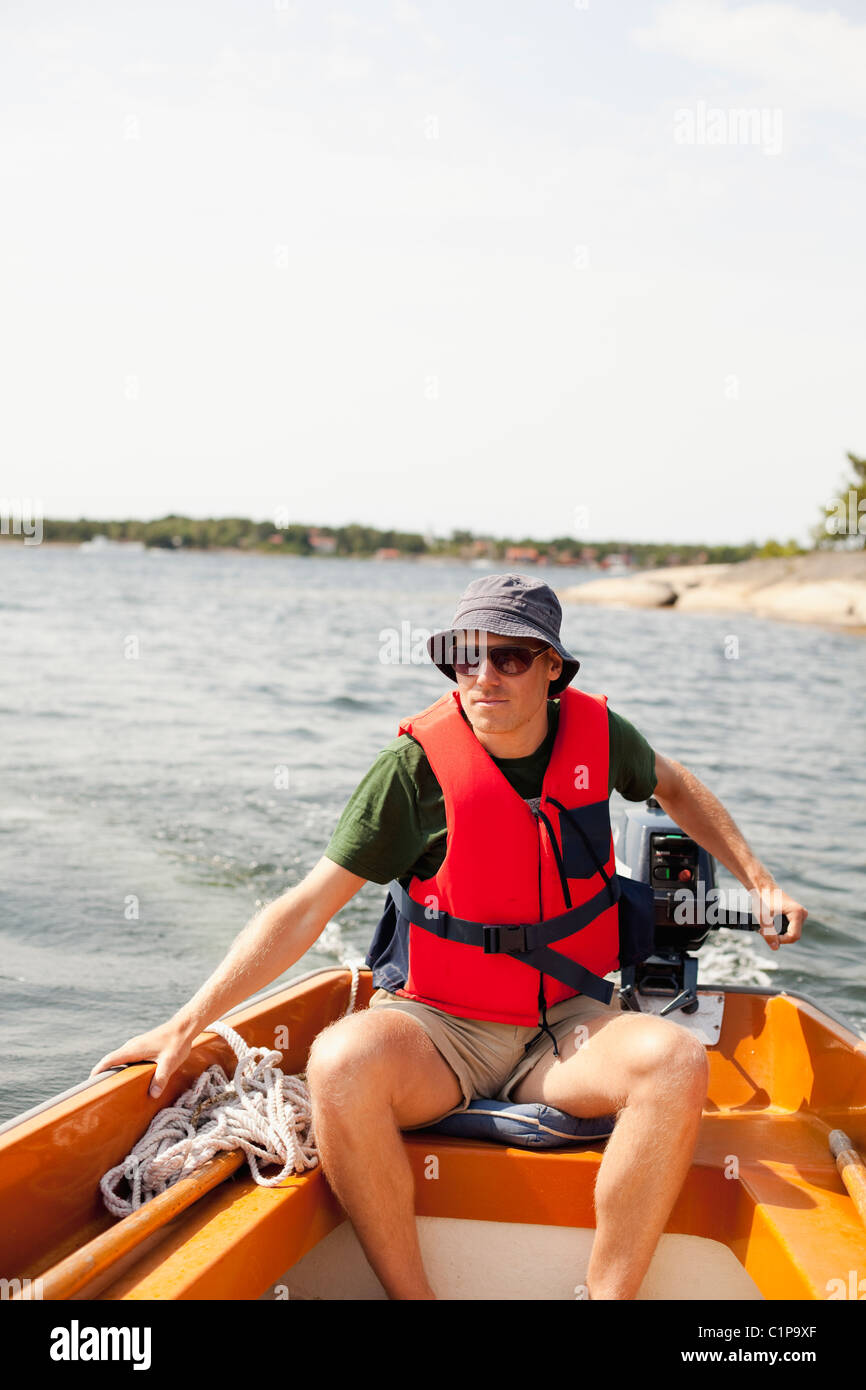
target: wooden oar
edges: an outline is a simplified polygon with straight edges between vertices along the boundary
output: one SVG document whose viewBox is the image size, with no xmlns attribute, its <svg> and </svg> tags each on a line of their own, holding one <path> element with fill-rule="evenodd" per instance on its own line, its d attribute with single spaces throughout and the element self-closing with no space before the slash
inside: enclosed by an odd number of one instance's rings
<svg viewBox="0 0 866 1390">
<path fill-rule="evenodd" d="M 236 1149 L 218 1154 L 196 1172 L 180 1180 L 40 1275 L 42 1299 L 59 1300 L 69 1299 L 100 1276 L 106 1274 L 124 1256 L 135 1250 L 162 1227 L 237 1170 L 246 1160 L 242 1149 Z M 16 1293 L 16 1299 L 24 1296 Z"/>
<path fill-rule="evenodd" d="M 851 1197 L 862 1220 L 866 1225 L 866 1164 L 856 1149 L 852 1140 L 844 1131 L 837 1129 L 829 1134 L 829 1145 L 842 1180 Z"/>
</svg>

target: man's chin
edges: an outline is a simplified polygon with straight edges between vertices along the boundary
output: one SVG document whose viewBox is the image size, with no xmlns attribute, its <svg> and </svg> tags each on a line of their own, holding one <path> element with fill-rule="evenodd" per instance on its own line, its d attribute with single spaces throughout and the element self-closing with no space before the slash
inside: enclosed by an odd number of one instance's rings
<svg viewBox="0 0 866 1390">
<path fill-rule="evenodd" d="M 509 701 L 503 701 L 486 704 L 473 702 L 467 712 L 473 726 L 486 730 L 491 729 L 501 729 L 507 727 L 513 716 Z"/>
</svg>

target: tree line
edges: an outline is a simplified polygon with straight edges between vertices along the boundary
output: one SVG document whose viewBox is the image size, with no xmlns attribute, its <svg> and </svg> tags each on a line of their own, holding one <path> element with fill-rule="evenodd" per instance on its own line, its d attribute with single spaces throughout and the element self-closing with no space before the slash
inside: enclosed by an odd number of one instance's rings
<svg viewBox="0 0 866 1390">
<path fill-rule="evenodd" d="M 620 540 L 598 541 L 588 545 L 568 534 L 543 541 L 532 537 L 496 537 L 456 528 L 447 538 L 353 524 L 335 527 L 299 521 L 281 526 L 240 517 L 196 518 L 172 514 L 153 520 L 43 519 L 43 535 L 46 542 L 82 543 L 100 535 L 117 542 L 138 542 L 146 547 L 179 550 L 233 549 L 309 556 L 322 555 L 373 557 L 382 553 L 434 557 L 508 559 L 508 552 L 516 548 L 535 554 L 522 557 L 535 563 L 599 563 L 614 555 L 640 566 L 659 566 L 674 563 L 724 563 L 748 558 L 760 552 L 757 544 L 721 545 L 670 543 L 639 543 Z"/>
</svg>

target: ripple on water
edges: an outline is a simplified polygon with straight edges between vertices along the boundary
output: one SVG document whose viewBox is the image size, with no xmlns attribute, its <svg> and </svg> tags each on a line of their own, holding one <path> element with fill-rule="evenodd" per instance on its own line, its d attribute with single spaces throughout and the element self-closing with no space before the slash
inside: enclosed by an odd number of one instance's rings
<svg viewBox="0 0 866 1390">
<path fill-rule="evenodd" d="M 352 696 L 343 695 L 333 697 L 322 702 L 327 707 L 340 710 L 353 711 L 376 711 L 379 707 L 379 702 L 367 700 Z"/>
</svg>

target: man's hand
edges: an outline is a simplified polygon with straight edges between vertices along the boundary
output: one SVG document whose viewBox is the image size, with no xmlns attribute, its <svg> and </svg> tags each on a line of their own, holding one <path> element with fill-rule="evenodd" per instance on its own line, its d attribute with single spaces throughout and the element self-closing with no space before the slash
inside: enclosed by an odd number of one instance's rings
<svg viewBox="0 0 866 1390">
<path fill-rule="evenodd" d="M 779 949 L 780 945 L 791 943 L 800 939 L 803 923 L 808 915 L 807 910 L 778 887 L 774 882 L 750 889 L 752 915 L 763 923 L 760 933 L 774 951 Z M 782 935 L 778 934 L 773 924 L 773 918 L 781 914 L 787 915 L 788 927 Z"/>
<path fill-rule="evenodd" d="M 190 1053 L 194 1034 L 172 1020 L 146 1033 L 134 1037 L 121 1047 L 104 1056 L 91 1070 L 91 1078 L 118 1065 L 149 1061 L 156 1062 L 156 1069 L 150 1083 L 149 1094 L 155 1098 L 159 1096 L 166 1083 Z"/>
<path fill-rule="evenodd" d="M 652 795 L 682 830 L 723 864 L 750 891 L 752 915 L 762 922 L 761 934 L 772 950 L 778 950 L 780 945 L 798 941 L 808 913 L 804 907 L 781 890 L 770 873 L 756 857 L 723 805 L 698 778 L 680 763 L 655 753 L 656 787 Z M 773 917 L 783 913 L 788 917 L 789 926 L 780 936 L 772 925 Z"/>
</svg>

